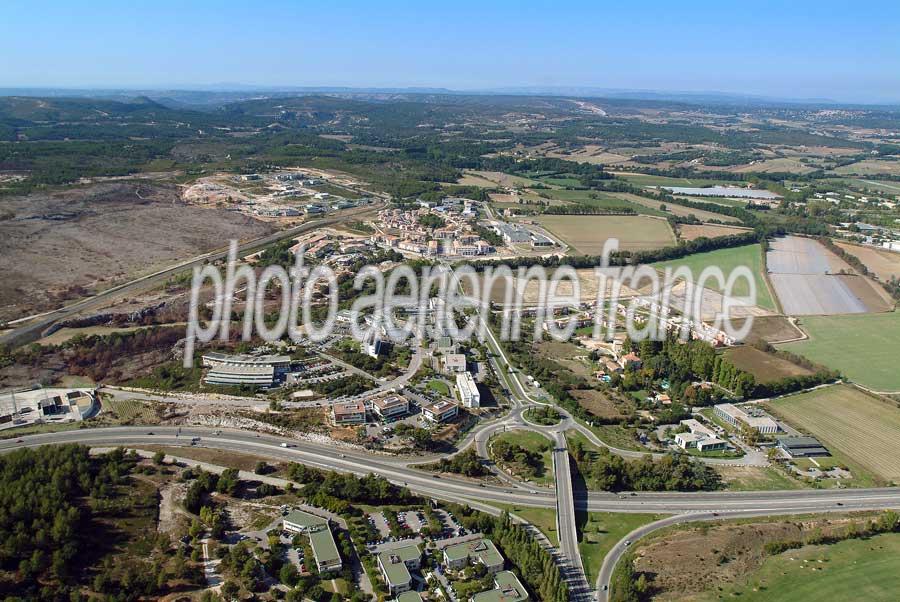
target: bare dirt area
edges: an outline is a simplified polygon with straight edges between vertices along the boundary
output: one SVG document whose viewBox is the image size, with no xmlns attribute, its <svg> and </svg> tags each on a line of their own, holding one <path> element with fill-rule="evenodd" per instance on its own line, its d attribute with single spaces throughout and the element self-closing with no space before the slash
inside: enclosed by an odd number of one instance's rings
<svg viewBox="0 0 900 602">
<path fill-rule="evenodd" d="M 773 382 L 786 377 L 802 376 L 811 375 L 812 371 L 777 356 L 760 350 L 750 346 L 744 346 L 728 349 L 724 356 L 740 369 L 750 372 L 755 378 L 757 382 L 766 383 Z"/>
<path fill-rule="evenodd" d="M 787 318 L 782 316 L 761 316 L 754 318 L 748 339 L 758 338 L 772 344 L 805 337 L 804 333 Z M 735 329 L 741 329 L 744 323 L 744 319 L 732 321 Z"/>
<path fill-rule="evenodd" d="M 800 540 L 817 529 L 823 535 L 840 535 L 846 532 L 849 523 L 862 521 L 860 517 L 835 518 L 710 525 L 678 528 L 655 537 L 636 551 L 635 570 L 651 575 L 655 594 L 653 599 L 661 601 L 680 600 L 693 600 L 695 595 L 723 584 L 736 582 L 760 566 L 767 557 L 764 547 L 767 543 Z"/>
<path fill-rule="evenodd" d="M 858 258 L 866 267 L 870 272 L 875 274 L 879 280 L 887 282 L 893 277 L 900 278 L 900 253 L 890 251 L 867 246 L 858 245 L 845 242 L 835 241 L 836 245 L 850 254 Z"/>
<path fill-rule="evenodd" d="M 714 238 L 745 233 L 751 230 L 749 228 L 737 227 L 713 224 L 682 224 L 678 226 L 679 237 L 684 240 L 692 241 L 702 237 L 709 238 Z"/>
<path fill-rule="evenodd" d="M 572 394 L 580 405 L 592 414 L 601 418 L 616 419 L 625 417 L 615 402 L 599 391 L 591 390 L 573 390 Z"/>
<path fill-rule="evenodd" d="M 0 271 L 4 276 L 0 289 L 0 319 L 12 319 L 60 306 L 65 303 L 213 249 L 225 246 L 229 239 L 250 239 L 272 232 L 273 226 L 222 209 L 197 207 L 182 202 L 175 185 L 116 182 L 74 188 L 53 194 L 38 194 L 2 200 L 2 209 L 14 216 L 0 223 Z"/>
</svg>

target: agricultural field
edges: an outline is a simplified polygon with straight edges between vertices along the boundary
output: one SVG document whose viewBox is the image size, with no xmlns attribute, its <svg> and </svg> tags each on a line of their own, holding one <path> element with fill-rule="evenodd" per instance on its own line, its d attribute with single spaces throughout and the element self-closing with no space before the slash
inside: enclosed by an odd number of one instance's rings
<svg viewBox="0 0 900 602">
<path fill-rule="evenodd" d="M 662 186 L 703 187 L 718 185 L 734 185 L 735 181 L 697 178 L 677 178 L 628 172 L 613 172 L 618 176 L 622 177 L 632 184 L 639 186 L 651 186 L 655 187 Z"/>
<path fill-rule="evenodd" d="M 682 224 L 678 226 L 680 238 L 688 241 L 692 241 L 702 237 L 713 238 L 745 233 L 749 231 L 749 228 L 738 227 L 713 224 Z M 669 207 L 674 212 L 676 206 Z"/>
<path fill-rule="evenodd" d="M 619 238 L 619 249 L 632 251 L 656 249 L 676 244 L 675 237 L 668 223 L 664 220 L 641 216 L 540 215 L 537 219 L 541 225 L 572 247 L 576 254 L 598 255 L 602 253 L 605 242 L 610 238 Z"/>
<path fill-rule="evenodd" d="M 751 346 L 741 346 L 728 349 L 723 355 L 738 368 L 751 373 L 758 383 L 770 383 L 788 377 L 810 375 L 812 371 L 772 354 L 760 350 Z"/>
<path fill-rule="evenodd" d="M 658 209 L 659 202 L 655 208 L 653 201 L 643 202 L 644 198 L 634 195 L 627 195 L 616 193 L 609 193 L 586 190 L 571 190 L 561 189 L 559 190 L 545 190 L 539 191 L 553 200 L 560 201 L 567 204 L 574 203 L 585 205 L 598 209 L 614 211 L 624 209 L 630 209 L 639 214 L 665 217 L 666 213 Z"/>
<path fill-rule="evenodd" d="M 869 271 L 877 276 L 879 280 L 887 282 L 892 278 L 900 278 L 900 253 L 877 248 L 869 246 L 858 245 L 846 242 L 839 241 L 835 241 L 836 245 L 848 253 L 858 258 Z"/>
<path fill-rule="evenodd" d="M 886 293 L 870 280 L 855 273 L 848 264 L 815 240 L 796 236 L 787 236 L 771 242 L 766 260 L 770 279 L 785 313 L 789 315 L 817 315 L 858 314 L 872 312 L 887 311 L 892 305 Z"/>
<path fill-rule="evenodd" d="M 868 159 L 839 167 L 833 173 L 844 175 L 860 175 L 860 176 L 885 174 L 892 175 L 900 175 L 900 161 L 892 161 L 873 159 Z"/>
<path fill-rule="evenodd" d="M 537 184 L 537 181 L 522 177 L 501 172 L 471 170 L 473 171 L 465 171 L 462 178 L 457 181 L 459 185 L 475 186 L 489 188 L 506 187 L 528 187 Z"/>
<path fill-rule="evenodd" d="M 806 334 L 793 324 L 788 317 L 780 316 L 757 316 L 753 320 L 750 332 L 748 339 L 755 337 L 772 344 L 790 340 L 804 338 Z M 736 320 L 732 323 L 737 330 L 743 327 L 743 320 Z"/>
<path fill-rule="evenodd" d="M 900 354 L 900 312 L 890 312 L 879 314 L 836 316 L 811 316 L 803 318 L 799 325 L 809 334 L 810 339 L 786 344 L 778 347 L 806 356 L 813 361 L 839 370 L 850 379 L 874 390 L 888 392 L 900 391 L 900 372 L 896 361 Z"/>
<path fill-rule="evenodd" d="M 861 467 L 883 483 L 900 482 L 900 410 L 895 403 L 880 399 L 848 385 L 837 385 L 774 400 L 767 404 L 775 414 L 800 430 L 807 431 L 824 443 L 838 461 L 845 460 L 855 476 L 860 477 L 857 467 Z"/>
<path fill-rule="evenodd" d="M 762 252 L 758 243 L 744 246 L 723 249 L 691 255 L 680 259 L 652 264 L 657 270 L 664 270 L 671 267 L 673 270 L 681 266 L 685 266 L 691 269 L 696 279 L 707 266 L 716 266 L 722 269 L 726 277 L 736 268 L 740 266 L 748 266 L 753 273 L 757 291 L 757 306 L 774 311 L 775 305 L 763 274 L 763 268 Z M 742 278 L 736 281 L 733 293 L 738 296 L 749 295 L 749 284 Z M 717 287 L 717 281 L 708 281 L 707 288 L 721 292 Z"/>
</svg>

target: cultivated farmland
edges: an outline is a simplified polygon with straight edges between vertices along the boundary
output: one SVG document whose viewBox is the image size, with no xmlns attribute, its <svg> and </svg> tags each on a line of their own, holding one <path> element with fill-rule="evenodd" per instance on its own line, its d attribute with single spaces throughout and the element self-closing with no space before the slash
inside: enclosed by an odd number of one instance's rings
<svg viewBox="0 0 900 602">
<path fill-rule="evenodd" d="M 541 225 L 571 246 L 577 254 L 601 254 L 607 238 L 619 238 L 619 249 L 633 251 L 655 249 L 673 245 L 676 241 L 670 226 L 665 220 L 639 216 L 550 215 L 541 215 L 538 219 Z"/>
<path fill-rule="evenodd" d="M 789 235 L 772 242 L 767 257 L 769 276 L 786 315 L 820 315 L 853 314 L 887 310 L 891 307 L 886 297 L 870 280 L 855 274 L 848 264 L 815 240 Z M 845 271 L 848 275 L 838 274 Z"/>
<path fill-rule="evenodd" d="M 866 267 L 870 272 L 875 274 L 881 280 L 887 282 L 893 277 L 900 278 L 900 253 L 877 248 L 836 241 L 837 246 L 859 259 Z"/>
<path fill-rule="evenodd" d="M 713 224 L 683 224 L 678 226 L 680 237 L 685 240 L 691 241 L 702 237 L 713 238 L 746 233 L 750 230 L 749 228 L 729 226 Z M 677 206 L 671 206 L 673 210 Z"/>
<path fill-rule="evenodd" d="M 806 317 L 799 324 L 811 336 L 808 340 L 785 344 L 779 347 L 805 356 L 814 361 L 840 370 L 847 377 L 867 387 L 880 391 L 900 391 L 900 371 L 896 360 L 900 357 L 900 313 L 890 313 L 862 315 Z"/>
<path fill-rule="evenodd" d="M 793 426 L 810 433 L 821 441 L 836 455 L 836 459 L 846 458 L 848 463 L 857 465 L 886 482 L 900 482 L 900 412 L 895 403 L 880 399 L 848 385 L 841 385 L 821 389 L 772 401 L 768 404 L 773 411 Z"/>
</svg>

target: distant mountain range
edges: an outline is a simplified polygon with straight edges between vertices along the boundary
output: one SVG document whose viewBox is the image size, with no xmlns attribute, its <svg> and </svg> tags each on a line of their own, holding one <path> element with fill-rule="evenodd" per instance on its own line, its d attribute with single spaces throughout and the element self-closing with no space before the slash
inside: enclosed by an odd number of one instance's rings
<svg viewBox="0 0 900 602">
<path fill-rule="evenodd" d="M 826 98 L 787 98 L 713 91 L 694 92 L 684 91 L 633 90 L 583 86 L 524 86 L 461 90 L 426 87 L 356 87 L 334 86 L 258 86 L 235 83 L 221 83 L 186 87 L 158 88 L 0 88 L 0 96 L 71 97 L 97 98 L 126 101 L 142 96 L 173 106 L 192 107 L 210 107 L 252 99 L 319 94 L 345 96 L 466 96 L 489 95 L 565 97 L 652 101 L 681 103 L 756 106 L 792 106 L 900 108 L 900 103 L 848 103 Z"/>
</svg>

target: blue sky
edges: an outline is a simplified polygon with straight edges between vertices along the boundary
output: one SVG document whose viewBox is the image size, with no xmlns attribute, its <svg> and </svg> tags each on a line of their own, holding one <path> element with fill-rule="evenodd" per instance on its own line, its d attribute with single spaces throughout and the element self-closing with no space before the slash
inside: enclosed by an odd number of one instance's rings
<svg viewBox="0 0 900 602">
<path fill-rule="evenodd" d="M 224 83 L 285 86 L 428 86 L 470 90 L 510 86 L 580 86 L 677 91 L 719 91 L 801 98 L 819 97 L 862 102 L 900 101 L 900 2 L 876 1 L 855 3 L 805 0 L 774 2 L 688 2 L 647 0 L 643 2 L 378 2 L 179 2 L 33 1 L 6 0 L 0 10 L 0 86 L 95 87 L 180 87 Z"/>
</svg>

